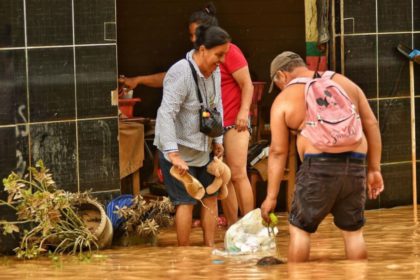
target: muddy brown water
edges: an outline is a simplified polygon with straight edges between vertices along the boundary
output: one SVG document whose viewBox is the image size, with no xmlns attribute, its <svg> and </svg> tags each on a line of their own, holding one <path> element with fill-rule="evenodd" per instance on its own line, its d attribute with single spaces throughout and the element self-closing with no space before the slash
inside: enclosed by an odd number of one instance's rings
<svg viewBox="0 0 420 280">
<path fill-rule="evenodd" d="M 167 229 L 161 233 L 157 247 L 144 246 L 120 247 L 101 251 L 90 259 L 81 261 L 71 256 L 62 256 L 56 262 L 45 256 L 36 260 L 17 260 L 13 257 L 0 257 L 0 279 L 420 279 L 420 230 L 415 213 L 411 207 L 401 207 L 390 209 L 366 211 L 367 223 L 364 230 L 369 253 L 369 261 L 349 261 L 345 260 L 341 234 L 333 225 L 331 217 L 327 217 L 312 238 L 311 262 L 299 264 L 284 264 L 263 267 L 255 265 L 259 259 L 268 254 L 223 257 L 212 255 L 212 248 L 201 247 L 202 237 L 200 228 L 194 228 L 191 237 L 193 247 L 176 247 L 176 236 L 173 228 Z M 286 260 L 288 236 L 286 214 L 280 213 L 280 232 L 277 237 L 278 257 Z M 217 247 L 223 247 L 224 229 L 217 229 Z"/>
</svg>

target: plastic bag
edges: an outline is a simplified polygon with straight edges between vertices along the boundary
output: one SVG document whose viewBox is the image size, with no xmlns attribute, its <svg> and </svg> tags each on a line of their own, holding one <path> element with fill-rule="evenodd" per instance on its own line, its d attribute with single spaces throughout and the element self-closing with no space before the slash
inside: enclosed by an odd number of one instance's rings
<svg viewBox="0 0 420 280">
<path fill-rule="evenodd" d="M 257 208 L 247 214 L 227 230 L 224 241 L 225 250 L 230 254 L 245 254 L 263 251 L 268 251 L 275 250 L 276 247 L 275 236 L 278 232 L 277 226 L 270 230 L 262 224 L 261 210 Z"/>
</svg>

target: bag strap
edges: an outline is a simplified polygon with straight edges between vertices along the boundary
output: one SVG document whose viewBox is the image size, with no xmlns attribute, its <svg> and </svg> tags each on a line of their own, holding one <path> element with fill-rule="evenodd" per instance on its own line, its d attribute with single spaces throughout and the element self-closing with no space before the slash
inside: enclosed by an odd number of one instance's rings
<svg viewBox="0 0 420 280">
<path fill-rule="evenodd" d="M 313 80 L 313 78 L 303 77 L 298 77 L 289 82 L 287 85 L 288 86 L 295 84 L 305 84 Z M 328 70 L 329 71 L 325 71 L 320 77 L 321 78 L 332 79 L 332 78 L 336 73 L 336 72 Z"/>
<path fill-rule="evenodd" d="M 332 79 L 332 78 L 336 73 L 333 71 L 326 71 L 322 74 L 322 78 Z"/>
<path fill-rule="evenodd" d="M 321 62 L 321 58 L 319 55 L 319 57 L 316 68 L 314 74 L 312 78 L 306 77 L 300 77 L 296 78 L 289 82 L 286 86 L 287 87 L 294 84 L 306 84 L 310 82 L 315 79 L 323 77 L 324 75 L 321 76 L 318 71 L 319 70 L 320 60 Z M 332 78 L 332 75 L 331 76 Z"/>
<path fill-rule="evenodd" d="M 200 104 L 200 105 L 203 109 L 203 100 L 201 94 L 201 92 L 198 85 L 197 74 L 197 73 L 193 65 L 190 60 L 187 59 L 188 62 L 191 69 L 192 74 L 196 85 L 196 91 Z"/>
<path fill-rule="evenodd" d="M 318 56 L 317 66 L 316 67 L 313 77 L 313 79 L 320 78 L 321 78 L 321 76 L 318 72 L 321 60 L 321 56 Z"/>
<path fill-rule="evenodd" d="M 286 86 L 286 87 L 296 84 L 305 84 L 313 80 L 312 78 L 304 77 L 300 77 L 296 78 L 289 82 Z"/>
</svg>

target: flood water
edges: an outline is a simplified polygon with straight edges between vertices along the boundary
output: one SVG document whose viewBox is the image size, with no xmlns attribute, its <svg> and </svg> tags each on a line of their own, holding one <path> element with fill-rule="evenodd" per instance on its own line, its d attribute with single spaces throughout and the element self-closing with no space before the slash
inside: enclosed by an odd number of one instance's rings
<svg viewBox="0 0 420 280">
<path fill-rule="evenodd" d="M 55 261 L 47 257 L 43 257 L 36 260 L 17 260 L 13 257 L 0 257 L 0 279 L 420 279 L 420 230 L 412 207 L 400 207 L 396 208 L 366 211 L 367 223 L 364 229 L 369 255 L 369 261 L 345 261 L 342 238 L 338 229 L 333 224 L 330 216 L 326 219 L 312 238 L 311 262 L 299 264 L 284 264 L 262 267 L 255 264 L 264 255 L 234 256 L 225 257 L 212 255 L 212 248 L 201 247 L 202 238 L 200 228 L 194 228 L 191 238 L 193 247 L 176 247 L 176 236 L 173 228 L 168 229 L 160 234 L 158 247 L 143 246 L 119 247 L 102 251 L 90 259 L 81 261 L 71 256 L 64 256 Z M 280 232 L 277 237 L 278 257 L 286 260 L 288 239 L 286 213 L 280 213 Z M 217 247 L 223 247 L 224 229 L 218 229 L 217 238 Z"/>
</svg>

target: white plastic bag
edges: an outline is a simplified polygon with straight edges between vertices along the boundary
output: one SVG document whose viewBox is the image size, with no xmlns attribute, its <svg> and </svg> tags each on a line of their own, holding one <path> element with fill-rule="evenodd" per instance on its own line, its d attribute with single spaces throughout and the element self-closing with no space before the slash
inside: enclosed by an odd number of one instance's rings
<svg viewBox="0 0 420 280">
<path fill-rule="evenodd" d="M 269 233 L 269 229 L 262 224 L 261 210 L 257 208 L 247 214 L 228 229 L 225 235 L 224 243 L 225 249 L 228 254 L 243 254 L 252 253 L 260 251 L 266 251 L 275 250 L 276 247 L 275 236 L 278 232 L 277 226 L 273 228 L 274 235 Z"/>
</svg>

